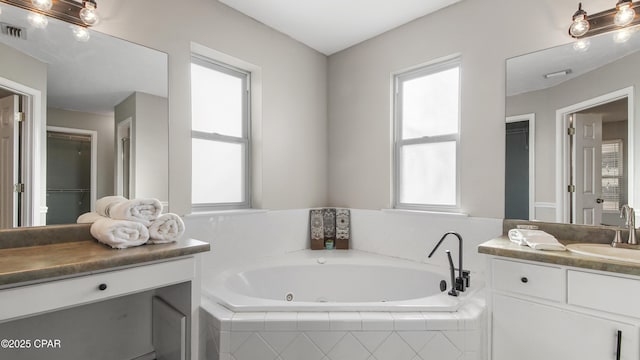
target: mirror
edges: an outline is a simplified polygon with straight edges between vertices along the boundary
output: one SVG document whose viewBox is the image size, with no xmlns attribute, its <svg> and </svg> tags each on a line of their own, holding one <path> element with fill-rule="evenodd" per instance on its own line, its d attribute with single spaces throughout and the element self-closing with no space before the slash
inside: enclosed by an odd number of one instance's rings
<svg viewBox="0 0 640 360">
<path fill-rule="evenodd" d="M 157 197 L 167 207 L 168 195 L 168 54 L 88 29 L 89 38 L 76 37 L 79 27 L 49 17 L 47 27 L 40 28 L 30 24 L 28 11 L 2 3 L 0 17 L 0 133 L 0 228 L 51 224 L 74 223 L 80 213 L 95 209 L 95 199 L 116 194 L 131 198 Z M 15 122 L 14 111 L 21 111 L 24 121 Z"/>
<path fill-rule="evenodd" d="M 640 82 L 640 72 L 636 69 L 640 60 L 640 33 L 627 31 L 607 33 L 506 60 L 506 107 L 505 218 L 534 220 L 592 225 L 622 225 L 619 208 L 624 204 L 639 205 L 640 186 L 633 181 L 640 167 L 636 166 L 634 159 L 638 159 L 640 135 L 636 134 L 634 119 L 638 118 L 634 93 Z"/>
</svg>

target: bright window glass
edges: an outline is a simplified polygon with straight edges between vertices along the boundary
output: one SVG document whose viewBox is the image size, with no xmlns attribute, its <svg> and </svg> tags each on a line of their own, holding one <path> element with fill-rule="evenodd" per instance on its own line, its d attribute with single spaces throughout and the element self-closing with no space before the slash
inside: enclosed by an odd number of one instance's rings
<svg viewBox="0 0 640 360">
<path fill-rule="evenodd" d="M 451 69 L 402 82 L 402 139 L 408 139 L 426 136 L 433 136 L 458 133 L 459 105 L 459 67 Z"/>
<path fill-rule="evenodd" d="M 192 194 L 192 203 L 239 203 L 244 201 L 244 156 L 243 145 L 239 144 L 219 142 L 197 139 L 192 139 L 192 167 L 193 171 Z"/>
<path fill-rule="evenodd" d="M 191 67 L 192 75 L 191 81 L 192 107 L 192 130 L 239 137 L 242 136 L 242 125 L 243 109 L 242 105 L 243 95 L 243 83 L 242 79 L 193 63 Z"/>
<path fill-rule="evenodd" d="M 250 73 L 194 55 L 191 64 L 192 134 L 192 207 L 198 211 L 207 210 L 246 208 L 250 207 L 250 189 L 249 155 L 250 151 L 249 132 L 249 90 Z"/>
<path fill-rule="evenodd" d="M 400 203 L 443 205 L 456 205 L 456 167 L 451 165 L 456 163 L 456 142 L 441 142 L 435 143 L 409 145 L 402 147 L 402 159 L 400 173 L 401 182 Z"/>
<path fill-rule="evenodd" d="M 394 206 L 398 208 L 435 209 L 433 210 L 458 211 L 458 156 L 460 105 L 460 60 L 456 59 L 395 75 L 395 89 L 394 116 L 395 127 L 394 154 Z"/>
</svg>

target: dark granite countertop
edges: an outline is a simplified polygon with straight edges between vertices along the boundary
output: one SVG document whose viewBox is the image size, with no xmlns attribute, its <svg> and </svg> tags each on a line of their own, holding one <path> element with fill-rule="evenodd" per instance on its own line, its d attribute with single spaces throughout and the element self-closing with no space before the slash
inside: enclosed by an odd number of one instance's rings
<svg viewBox="0 0 640 360">
<path fill-rule="evenodd" d="M 525 246 L 521 246 L 510 241 L 507 236 L 502 236 L 483 243 L 478 246 L 478 252 L 480 253 L 505 257 L 524 260 L 535 261 L 548 264 L 562 265 L 595 270 L 640 276 L 640 264 L 636 263 L 613 260 L 578 254 L 568 251 L 553 251 L 535 250 Z M 584 241 L 557 239 L 562 243 L 566 245 L 571 243 L 582 242 L 586 242 Z"/>
<path fill-rule="evenodd" d="M 173 243 L 153 245 L 145 245 L 123 249 L 113 249 L 91 238 L 88 234 L 89 227 L 85 225 L 69 225 L 61 227 L 51 227 L 29 228 L 25 230 L 13 229 L 0 231 L 0 289 L 24 284 L 46 281 L 58 278 L 110 270 L 115 268 L 136 266 L 149 262 L 155 262 L 209 251 L 210 247 L 208 243 L 192 239 L 181 239 Z M 18 237 L 23 239 L 21 246 L 16 244 Z M 14 246 L 1 246 L 10 244 Z M 39 241 L 33 239 L 44 239 Z"/>
</svg>

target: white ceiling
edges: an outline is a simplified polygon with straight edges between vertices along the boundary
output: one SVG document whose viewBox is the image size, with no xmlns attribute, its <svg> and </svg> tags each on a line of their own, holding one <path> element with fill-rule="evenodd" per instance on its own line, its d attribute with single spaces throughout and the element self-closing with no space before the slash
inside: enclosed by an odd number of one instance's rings
<svg viewBox="0 0 640 360">
<path fill-rule="evenodd" d="M 404 24 L 462 0 L 274 0 L 218 0 L 221 2 L 293 38 L 326 55 L 330 55 Z"/>
</svg>

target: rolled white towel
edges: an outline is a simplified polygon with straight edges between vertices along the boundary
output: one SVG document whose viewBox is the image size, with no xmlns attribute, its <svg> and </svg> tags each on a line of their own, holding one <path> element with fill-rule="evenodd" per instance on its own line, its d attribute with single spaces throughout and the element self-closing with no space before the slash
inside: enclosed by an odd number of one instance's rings
<svg viewBox="0 0 640 360">
<path fill-rule="evenodd" d="M 154 244 L 158 244 L 172 242 L 177 240 L 184 234 L 185 228 L 183 220 L 177 215 L 172 213 L 168 213 L 160 216 L 150 224 L 149 229 L 149 237 L 150 235 L 149 243 Z"/>
<path fill-rule="evenodd" d="M 103 217 L 92 224 L 90 229 L 91 235 L 100 242 L 108 245 L 113 248 L 122 249 L 141 245 L 147 242 L 149 238 L 149 232 L 145 225 L 138 222 L 122 220 L 115 220 Z"/>
<path fill-rule="evenodd" d="M 77 219 L 77 223 L 80 224 L 89 224 L 93 223 L 98 220 L 106 218 L 95 212 L 86 212 L 88 213 L 81 214 Z"/>
<path fill-rule="evenodd" d="M 126 200 L 114 203 L 109 207 L 108 216 L 113 219 L 134 221 L 139 222 L 146 226 L 150 226 L 152 221 L 158 218 L 162 212 L 162 205 L 158 199 L 138 199 Z"/>
<path fill-rule="evenodd" d="M 508 236 L 511 241 L 521 245 L 525 245 L 537 250 L 548 250 L 563 251 L 567 248 L 562 244 L 552 235 L 540 230 L 518 229 L 512 229 L 508 231 Z"/>
<path fill-rule="evenodd" d="M 128 200 L 124 197 L 120 196 L 108 196 L 100 198 L 96 202 L 96 213 L 102 216 L 110 217 L 110 210 L 113 205 Z"/>
</svg>

